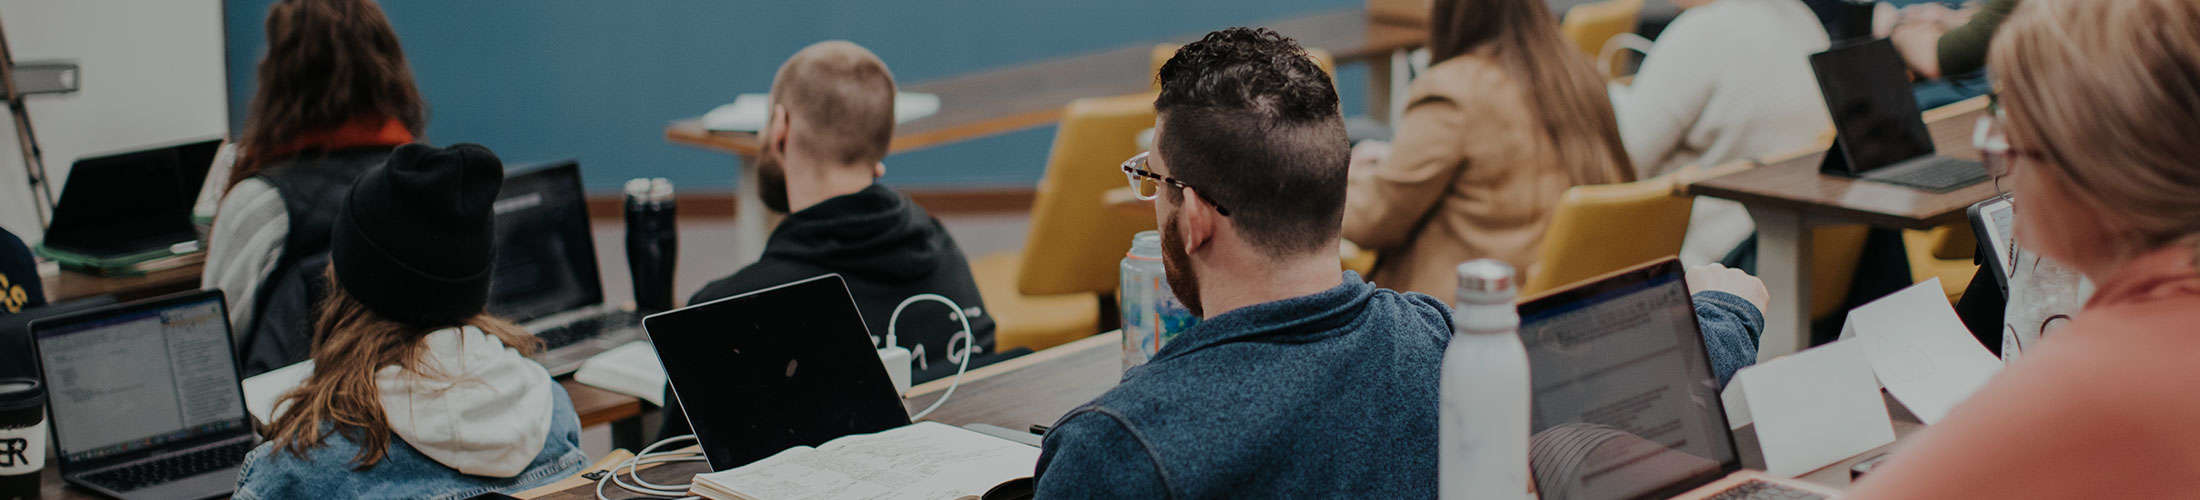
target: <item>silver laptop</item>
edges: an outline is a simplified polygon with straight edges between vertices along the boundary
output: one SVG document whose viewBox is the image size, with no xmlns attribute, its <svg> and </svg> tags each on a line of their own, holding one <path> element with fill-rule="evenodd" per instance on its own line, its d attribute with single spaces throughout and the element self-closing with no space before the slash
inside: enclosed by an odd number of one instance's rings
<svg viewBox="0 0 2200 500">
<path fill-rule="evenodd" d="M 567 159 L 538 168 L 515 170 L 507 176 L 494 207 L 497 253 L 488 311 L 520 325 L 544 341 L 544 350 L 532 356 L 555 377 L 573 373 L 587 359 L 615 347 L 644 338 L 639 326 L 640 315 L 605 303 L 578 164 Z"/>
<path fill-rule="evenodd" d="M 232 495 L 243 458 L 257 443 L 244 402 L 223 297 L 219 291 L 201 291 L 105 307 L 67 316 L 34 321 L 29 329 L 49 394 L 49 414 L 61 475 L 66 481 L 119 499 L 177 499 Z"/>
</svg>

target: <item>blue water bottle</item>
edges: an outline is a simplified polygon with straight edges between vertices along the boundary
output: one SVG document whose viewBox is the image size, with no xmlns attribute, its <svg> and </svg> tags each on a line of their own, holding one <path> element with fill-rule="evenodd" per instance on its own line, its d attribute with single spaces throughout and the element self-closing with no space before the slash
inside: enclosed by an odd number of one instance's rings
<svg viewBox="0 0 2200 500">
<path fill-rule="evenodd" d="M 1122 329 L 1123 367 L 1126 371 L 1151 359 L 1169 340 L 1199 321 L 1177 298 L 1169 287 L 1162 258 L 1161 239 L 1158 231 L 1143 231 L 1134 236 L 1132 246 L 1120 266 L 1121 280 L 1118 295 Z"/>
</svg>

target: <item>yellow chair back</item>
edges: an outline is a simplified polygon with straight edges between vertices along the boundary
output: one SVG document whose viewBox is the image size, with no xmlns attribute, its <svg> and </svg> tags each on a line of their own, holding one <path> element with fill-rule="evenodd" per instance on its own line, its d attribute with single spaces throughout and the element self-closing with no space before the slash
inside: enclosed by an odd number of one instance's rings
<svg viewBox="0 0 2200 500">
<path fill-rule="evenodd" d="M 1121 162 L 1142 150 L 1135 139 L 1139 133 L 1154 126 L 1153 93 L 1078 100 L 1068 105 L 1065 118 L 1059 125 L 1044 175 L 1037 192 L 1016 288 L 1026 295 L 1112 292 L 1119 286 L 1118 263 L 1125 256 L 1135 233 L 1156 228 L 1153 218 L 1131 215 L 1103 206 L 1104 192 L 1127 185 L 1127 178 L 1118 168 Z"/>
<path fill-rule="evenodd" d="M 1692 198 L 1675 194 L 1679 176 L 1667 176 L 1638 182 L 1573 187 L 1564 194 L 1540 245 L 1534 270 L 1528 274 L 1521 296 L 1529 296 L 1610 272 L 1679 253 L 1692 211 Z"/>
<path fill-rule="evenodd" d="M 1644 4 L 1643 0 L 1606 0 L 1573 6 L 1566 11 L 1559 26 L 1563 36 L 1573 43 L 1590 60 L 1595 62 L 1608 41 L 1622 34 L 1634 32 L 1639 22 Z M 1611 68 L 1602 68 L 1610 74 L 1618 74 Z"/>
</svg>

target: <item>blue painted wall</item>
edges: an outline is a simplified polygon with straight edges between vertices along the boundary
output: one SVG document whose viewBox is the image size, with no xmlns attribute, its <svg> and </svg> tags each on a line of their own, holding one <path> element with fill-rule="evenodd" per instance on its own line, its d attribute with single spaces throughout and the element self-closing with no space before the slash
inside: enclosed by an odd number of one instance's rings
<svg viewBox="0 0 2200 500">
<path fill-rule="evenodd" d="M 382 4 L 399 34 L 431 111 L 427 139 L 433 143 L 478 142 L 493 148 L 510 163 L 579 157 L 590 189 L 609 192 L 630 176 L 664 176 L 686 189 L 729 189 L 736 175 L 729 155 L 672 145 L 661 139 L 665 122 L 699 114 L 742 93 L 766 91 L 778 63 L 803 46 L 823 39 L 844 38 L 863 44 L 883 57 L 902 82 L 921 82 L 981 70 L 1171 38 L 1213 29 L 1361 5 L 1362 0 L 1121 0 L 1102 2 L 1030 0 L 596 1 L 385 0 Z M 984 187 L 1031 186 L 1040 178 L 1054 128 L 1048 127 L 893 155 L 886 182 L 905 187 Z M 264 16 L 272 0 L 224 0 L 232 129 L 241 127 L 254 85 L 254 68 L 264 49 Z M 1362 113 L 1366 68 L 1349 66 L 1338 76 L 1347 114 Z"/>
</svg>

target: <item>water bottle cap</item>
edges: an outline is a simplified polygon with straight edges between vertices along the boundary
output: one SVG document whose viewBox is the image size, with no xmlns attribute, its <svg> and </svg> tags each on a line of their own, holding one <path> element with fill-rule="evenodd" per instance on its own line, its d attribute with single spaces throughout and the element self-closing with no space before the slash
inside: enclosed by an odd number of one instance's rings
<svg viewBox="0 0 2200 500">
<path fill-rule="evenodd" d="M 1160 232 L 1153 230 L 1147 230 L 1134 234 L 1132 245 L 1127 255 L 1128 257 L 1159 260 L 1162 256 Z"/>
<path fill-rule="evenodd" d="M 637 199 L 647 199 L 651 189 L 651 180 L 644 178 L 634 178 L 626 182 L 623 190 L 627 197 Z"/>
<path fill-rule="evenodd" d="M 653 203 L 664 203 L 672 200 L 674 192 L 673 186 L 670 180 L 666 178 L 659 177 L 650 180 L 648 186 L 648 199 Z"/>
<path fill-rule="evenodd" d="M 1458 279 L 1457 300 L 1464 303 L 1510 303 L 1517 294 L 1514 269 L 1504 262 L 1492 259 L 1477 259 L 1460 264 L 1456 269 Z"/>
</svg>

